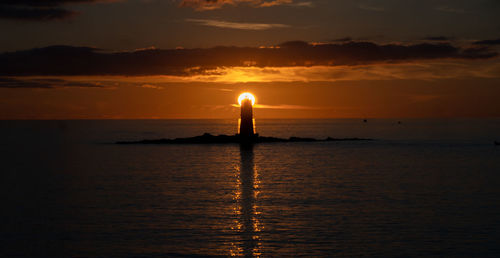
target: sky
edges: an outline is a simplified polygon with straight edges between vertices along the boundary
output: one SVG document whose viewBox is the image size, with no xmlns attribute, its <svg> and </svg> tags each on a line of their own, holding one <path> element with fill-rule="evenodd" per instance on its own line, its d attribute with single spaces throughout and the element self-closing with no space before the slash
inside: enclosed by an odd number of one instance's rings
<svg viewBox="0 0 500 258">
<path fill-rule="evenodd" d="M 500 15 L 500 2 L 495 0 L 194 0 L 6 0 L 0 2 L 0 29 L 4 34 L 0 43 L 0 119 L 145 119 L 238 118 L 239 110 L 235 104 L 239 94 L 247 90 L 257 97 L 256 118 L 413 118 L 500 117 Z"/>
</svg>

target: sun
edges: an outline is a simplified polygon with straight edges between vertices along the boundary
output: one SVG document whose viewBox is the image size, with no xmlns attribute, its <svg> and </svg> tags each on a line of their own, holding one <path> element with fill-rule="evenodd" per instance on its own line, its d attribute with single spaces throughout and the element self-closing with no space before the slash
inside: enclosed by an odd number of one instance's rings
<svg viewBox="0 0 500 258">
<path fill-rule="evenodd" d="M 243 93 L 238 97 L 238 102 L 241 107 L 242 102 L 244 99 L 248 99 L 251 100 L 252 104 L 252 106 L 255 105 L 256 100 L 253 94 L 247 92 Z"/>
</svg>

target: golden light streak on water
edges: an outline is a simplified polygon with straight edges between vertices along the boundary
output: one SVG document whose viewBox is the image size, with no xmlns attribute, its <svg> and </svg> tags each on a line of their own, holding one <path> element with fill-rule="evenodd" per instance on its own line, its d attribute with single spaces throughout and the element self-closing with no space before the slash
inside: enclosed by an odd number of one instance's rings
<svg viewBox="0 0 500 258">
<path fill-rule="evenodd" d="M 231 243 L 229 254 L 231 256 L 260 257 L 261 253 L 261 237 L 259 233 L 263 229 L 259 220 L 259 212 L 258 210 L 257 199 L 260 193 L 260 181 L 258 171 L 253 159 L 253 146 L 240 147 L 241 162 L 235 170 L 236 176 L 234 198 L 233 196 L 234 204 L 233 211 L 237 218 L 230 229 L 238 236 L 238 240 Z"/>
</svg>

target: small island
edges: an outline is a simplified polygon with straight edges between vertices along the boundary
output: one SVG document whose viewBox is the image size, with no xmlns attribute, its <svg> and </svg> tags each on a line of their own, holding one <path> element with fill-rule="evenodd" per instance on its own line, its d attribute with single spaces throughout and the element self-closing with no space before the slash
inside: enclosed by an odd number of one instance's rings
<svg viewBox="0 0 500 258">
<path fill-rule="evenodd" d="M 370 141 L 373 139 L 357 138 L 332 138 L 330 137 L 323 139 L 306 138 L 296 137 L 285 138 L 269 137 L 260 136 L 257 134 L 251 137 L 242 136 L 238 134 L 234 135 L 219 135 L 217 136 L 208 133 L 198 136 L 185 138 L 167 139 L 148 139 L 136 141 L 119 141 L 115 144 L 221 144 L 236 143 L 240 144 L 251 143 L 264 143 L 287 142 L 320 142 L 343 141 Z"/>
</svg>

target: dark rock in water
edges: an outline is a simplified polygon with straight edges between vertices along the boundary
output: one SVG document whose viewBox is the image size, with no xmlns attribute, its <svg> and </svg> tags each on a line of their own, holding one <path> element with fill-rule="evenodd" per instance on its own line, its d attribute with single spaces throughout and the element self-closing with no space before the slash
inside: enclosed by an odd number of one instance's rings
<svg viewBox="0 0 500 258">
<path fill-rule="evenodd" d="M 238 135 L 220 135 L 216 136 L 206 133 L 204 135 L 186 138 L 166 139 L 148 139 L 137 141 L 120 141 L 115 144 L 216 144 L 239 143 L 244 144 L 278 142 L 314 142 L 337 141 L 369 141 L 373 139 L 353 138 L 333 138 L 329 137 L 325 139 L 304 138 L 296 137 L 291 137 L 287 139 L 283 138 L 269 137 L 260 136 L 256 134 L 250 137 L 245 137 Z"/>
</svg>

